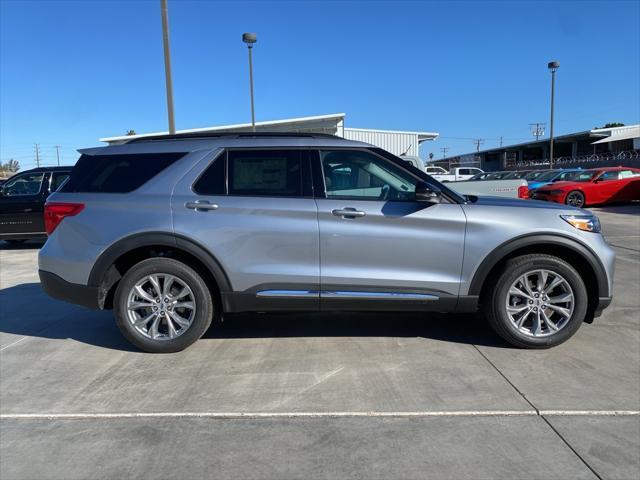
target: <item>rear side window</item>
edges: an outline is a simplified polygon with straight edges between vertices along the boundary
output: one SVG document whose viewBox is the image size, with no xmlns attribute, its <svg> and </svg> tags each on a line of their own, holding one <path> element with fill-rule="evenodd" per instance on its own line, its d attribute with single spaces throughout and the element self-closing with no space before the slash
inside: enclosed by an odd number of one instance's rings
<svg viewBox="0 0 640 480">
<path fill-rule="evenodd" d="M 225 166 L 226 152 L 223 152 L 209 165 L 205 171 L 196 182 L 193 187 L 194 192 L 201 195 L 225 195 L 226 191 L 226 179 Z"/>
<path fill-rule="evenodd" d="M 50 190 L 51 192 L 55 192 L 69 176 L 69 175 L 68 171 L 63 173 L 53 173 L 52 179 L 51 181 Z"/>
<path fill-rule="evenodd" d="M 130 192 L 138 188 L 187 153 L 170 153 L 137 154 L 117 155 L 82 155 L 73 169 L 69 180 L 63 184 L 60 192 L 105 193 L 123 193 Z"/>
<path fill-rule="evenodd" d="M 227 164 L 228 172 L 228 195 L 257 196 L 273 196 L 296 197 L 302 196 L 302 165 L 301 152 L 292 150 L 270 150 L 258 151 L 249 150 L 245 151 L 229 151 Z"/>
</svg>

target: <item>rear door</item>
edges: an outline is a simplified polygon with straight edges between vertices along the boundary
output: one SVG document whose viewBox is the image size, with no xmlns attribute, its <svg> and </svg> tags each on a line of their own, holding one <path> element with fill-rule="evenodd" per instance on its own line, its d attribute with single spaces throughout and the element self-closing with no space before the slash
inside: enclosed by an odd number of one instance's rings
<svg viewBox="0 0 640 480">
<path fill-rule="evenodd" d="M 230 149 L 205 159 L 176 186 L 172 199 L 172 208 L 175 233 L 191 238 L 209 250 L 219 262 L 229 278 L 233 292 L 224 292 L 232 310 L 291 309 L 299 308 L 312 309 L 319 307 L 319 234 L 316 204 L 313 197 L 308 151 L 292 149 Z"/>
<path fill-rule="evenodd" d="M 23 234 L 27 236 L 32 235 L 44 234 L 43 206 L 46 197 L 49 177 L 49 173 L 41 172 L 27 172 L 15 175 L 2 186 L 0 197 L 0 236 L 9 237 Z"/>
<path fill-rule="evenodd" d="M 344 149 L 328 149 L 318 152 L 318 184 L 324 185 L 324 191 L 317 200 L 320 232 L 321 308 L 326 309 L 404 309 L 453 308 L 458 294 L 463 256 L 465 226 L 465 216 L 460 205 L 444 199 L 442 203 L 416 202 L 414 191 L 418 178 L 398 165 L 368 150 Z"/>
</svg>

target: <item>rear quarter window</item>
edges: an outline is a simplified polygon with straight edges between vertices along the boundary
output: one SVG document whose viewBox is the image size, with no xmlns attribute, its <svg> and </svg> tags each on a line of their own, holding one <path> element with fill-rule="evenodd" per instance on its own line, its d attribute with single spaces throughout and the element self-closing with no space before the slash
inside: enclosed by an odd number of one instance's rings
<svg viewBox="0 0 640 480">
<path fill-rule="evenodd" d="M 77 193 L 125 193 L 130 192 L 140 187 L 160 172 L 187 153 L 169 153 L 138 154 L 116 155 L 82 155 L 71 172 L 69 180 L 61 186 L 60 192 Z"/>
</svg>

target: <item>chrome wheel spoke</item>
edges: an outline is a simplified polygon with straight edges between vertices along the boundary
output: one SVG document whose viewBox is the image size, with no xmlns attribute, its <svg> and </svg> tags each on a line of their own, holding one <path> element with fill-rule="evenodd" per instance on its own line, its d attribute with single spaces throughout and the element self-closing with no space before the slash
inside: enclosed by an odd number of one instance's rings
<svg viewBox="0 0 640 480">
<path fill-rule="evenodd" d="M 148 330 L 148 333 L 151 338 L 154 339 L 158 336 L 158 329 L 160 321 L 160 317 L 161 316 L 157 315 L 156 316 Z"/>
<path fill-rule="evenodd" d="M 175 309 L 180 308 L 184 308 L 191 309 L 195 308 L 195 306 L 194 302 L 186 301 L 188 302 L 178 302 L 173 305 L 174 310 Z"/>
<path fill-rule="evenodd" d="M 149 281 L 152 285 L 154 289 L 156 296 L 159 297 L 163 294 L 160 287 L 159 280 L 157 275 L 152 275 L 148 277 Z"/>
<path fill-rule="evenodd" d="M 547 271 L 543 270 L 541 270 L 538 275 L 537 287 L 537 291 L 539 292 L 543 292 L 544 291 L 544 287 L 547 281 L 548 275 Z"/>
<path fill-rule="evenodd" d="M 562 277 L 555 277 L 555 278 L 544 291 L 544 292 L 548 294 L 552 292 L 557 286 L 561 284 L 564 280 Z"/>
<path fill-rule="evenodd" d="M 511 287 L 509 291 L 509 295 L 513 295 L 528 299 L 533 299 L 533 297 L 525 292 L 514 285 L 514 286 Z"/>
<path fill-rule="evenodd" d="M 165 320 L 167 324 L 169 338 L 172 339 L 176 337 L 177 333 L 172 320 L 169 316 L 165 316 Z"/>
<path fill-rule="evenodd" d="M 143 289 L 141 285 L 136 285 L 134 288 L 136 294 L 149 302 L 153 303 L 154 302 L 154 298 Z"/>
<path fill-rule="evenodd" d="M 162 291 L 162 295 L 166 297 L 170 294 L 171 288 L 172 287 L 175 280 L 175 277 L 171 275 L 166 275 L 164 279 L 164 282 Z"/>
<path fill-rule="evenodd" d="M 517 306 L 509 306 L 507 307 L 507 311 L 511 313 L 519 313 L 524 311 L 525 310 L 529 309 L 531 308 L 527 305 L 519 305 Z"/>
<path fill-rule="evenodd" d="M 127 308 L 130 310 L 133 310 L 147 308 L 151 308 L 156 304 L 149 302 L 133 302 L 129 304 Z"/>
<path fill-rule="evenodd" d="M 552 309 L 560 314 L 568 319 L 571 315 L 572 311 L 567 308 L 560 307 L 556 305 L 550 304 L 549 303 L 548 308 Z"/>
<path fill-rule="evenodd" d="M 555 296 L 553 297 L 549 297 L 548 301 L 550 304 L 565 303 L 572 301 L 573 301 L 573 294 L 568 292 L 561 295 Z"/>
<path fill-rule="evenodd" d="M 191 322 L 187 319 L 182 317 L 176 313 L 174 312 L 169 312 L 169 316 L 173 319 L 173 321 L 183 328 L 187 328 Z"/>
<path fill-rule="evenodd" d="M 547 316 L 545 311 L 541 309 L 541 315 L 545 323 L 551 330 L 558 331 L 558 328 L 556 324 Z"/>
<path fill-rule="evenodd" d="M 132 324 L 136 327 L 142 327 L 147 325 L 149 321 L 150 321 L 155 317 L 158 315 L 156 313 L 152 313 L 140 319 L 139 319 Z"/>
</svg>

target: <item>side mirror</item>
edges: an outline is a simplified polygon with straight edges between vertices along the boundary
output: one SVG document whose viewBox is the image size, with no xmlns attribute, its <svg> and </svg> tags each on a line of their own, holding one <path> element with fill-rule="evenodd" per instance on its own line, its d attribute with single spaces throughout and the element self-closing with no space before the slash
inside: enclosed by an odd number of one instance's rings
<svg viewBox="0 0 640 480">
<path fill-rule="evenodd" d="M 416 185 L 415 190 L 415 200 L 419 202 L 423 202 L 440 203 L 441 197 L 441 191 L 423 181 L 419 181 Z"/>
</svg>

